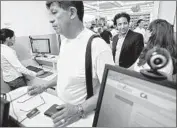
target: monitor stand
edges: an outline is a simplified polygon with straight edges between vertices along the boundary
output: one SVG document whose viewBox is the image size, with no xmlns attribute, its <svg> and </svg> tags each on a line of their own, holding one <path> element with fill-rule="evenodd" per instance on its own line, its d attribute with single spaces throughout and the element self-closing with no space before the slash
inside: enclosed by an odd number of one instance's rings
<svg viewBox="0 0 177 128">
<path fill-rule="evenodd" d="M 147 77 L 152 78 L 150 79 L 161 80 L 166 80 L 167 78 L 165 74 L 159 71 L 154 70 L 150 69 L 143 69 L 139 71 L 141 72 L 140 73 Z"/>
</svg>

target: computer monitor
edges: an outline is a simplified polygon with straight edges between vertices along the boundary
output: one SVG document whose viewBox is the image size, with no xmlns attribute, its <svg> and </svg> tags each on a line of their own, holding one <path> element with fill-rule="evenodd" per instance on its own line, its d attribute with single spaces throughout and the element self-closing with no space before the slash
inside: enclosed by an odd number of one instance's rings
<svg viewBox="0 0 177 128">
<path fill-rule="evenodd" d="M 9 112 L 10 102 L 1 97 L 1 117 L 0 121 L 1 119 L 0 126 L 1 127 L 7 127 L 8 125 L 9 116 Z"/>
<path fill-rule="evenodd" d="M 101 86 L 100 92 L 94 119 L 93 127 L 108 127 L 112 128 L 123 127 L 176 127 L 176 84 L 172 82 L 165 80 L 161 81 L 157 81 L 147 78 L 139 73 L 110 65 L 106 65 Z"/>
<path fill-rule="evenodd" d="M 47 54 L 51 53 L 50 42 L 50 41 L 51 40 L 42 38 L 36 39 L 38 38 L 33 39 L 32 37 L 29 37 L 30 39 L 32 51 L 33 53 L 37 53 L 44 54 L 49 53 Z"/>
</svg>

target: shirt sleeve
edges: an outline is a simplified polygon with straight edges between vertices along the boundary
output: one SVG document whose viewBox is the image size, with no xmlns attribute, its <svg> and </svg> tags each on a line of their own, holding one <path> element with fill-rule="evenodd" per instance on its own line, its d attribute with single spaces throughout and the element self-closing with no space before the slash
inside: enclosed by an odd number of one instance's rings
<svg viewBox="0 0 177 128">
<path fill-rule="evenodd" d="M 20 63 L 22 62 L 19 61 L 15 51 L 9 51 L 9 52 L 6 56 L 6 58 L 13 67 L 19 72 L 23 74 L 30 75 L 30 76 L 34 76 L 34 77 L 38 74 L 34 72 L 29 70 Z"/>
<path fill-rule="evenodd" d="M 96 59 L 96 63 L 95 68 L 96 66 L 96 72 L 98 76 L 100 83 L 101 83 L 104 71 L 105 67 L 105 64 L 115 65 L 112 58 L 112 53 L 109 51 L 104 51 L 102 52 L 98 55 Z"/>
<path fill-rule="evenodd" d="M 103 39 L 97 38 L 93 40 L 92 45 L 92 58 L 94 65 L 95 71 L 98 77 L 100 83 L 101 83 L 104 71 L 105 65 L 106 64 L 115 65 L 113 59 L 111 49 L 107 43 L 106 45 L 106 43 Z"/>
</svg>

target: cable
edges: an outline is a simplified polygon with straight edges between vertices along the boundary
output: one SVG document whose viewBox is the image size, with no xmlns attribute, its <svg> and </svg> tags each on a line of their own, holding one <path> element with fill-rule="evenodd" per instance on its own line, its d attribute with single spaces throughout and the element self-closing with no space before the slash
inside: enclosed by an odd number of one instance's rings
<svg viewBox="0 0 177 128">
<path fill-rule="evenodd" d="M 10 102 L 12 102 L 18 99 L 27 94 L 29 93 L 25 93 L 12 100 L 11 98 L 12 101 Z M 10 95 L 10 94 L 9 93 L 9 95 Z"/>
<path fill-rule="evenodd" d="M 22 119 L 19 123 L 21 123 L 28 118 L 27 115 L 26 117 Z"/>
<path fill-rule="evenodd" d="M 40 98 L 43 100 L 43 103 L 36 107 L 29 111 L 33 111 L 32 110 L 41 106 L 45 104 L 46 103 L 43 97 L 39 94 Z M 27 116 L 21 120 L 20 123 L 21 123 L 28 118 Z"/>
<path fill-rule="evenodd" d="M 5 93 L 9 95 L 10 101 L 10 102 L 12 105 L 13 112 L 16 118 L 16 122 L 17 124 L 21 123 L 29 117 L 25 116 L 25 118 L 23 118 L 20 122 L 19 120 L 17 115 L 16 115 L 14 107 L 12 101 L 15 101 L 13 100 L 12 99 L 9 93 Z M 43 101 L 43 103 L 36 107 L 35 108 L 37 108 L 41 106 L 46 103 L 43 97 L 39 94 L 40 97 Z M 22 95 L 15 99 L 15 100 L 25 95 L 26 93 Z M 34 98 L 32 97 L 27 100 L 30 100 L 32 98 Z M 36 96 L 38 95 L 33 96 L 35 97 Z M 33 107 L 33 109 L 31 111 L 34 109 Z"/>
</svg>

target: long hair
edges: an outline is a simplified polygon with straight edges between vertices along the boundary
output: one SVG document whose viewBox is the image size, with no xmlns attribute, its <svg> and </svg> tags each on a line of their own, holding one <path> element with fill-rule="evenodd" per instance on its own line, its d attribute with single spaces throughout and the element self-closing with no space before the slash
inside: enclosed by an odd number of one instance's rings
<svg viewBox="0 0 177 128">
<path fill-rule="evenodd" d="M 147 52 L 151 49 L 155 47 L 163 48 L 167 49 L 167 50 L 170 54 L 173 60 L 174 59 L 176 58 L 176 44 L 174 38 L 174 34 L 173 25 L 172 25 L 165 20 L 161 19 L 157 19 L 157 20 L 152 21 L 149 26 L 148 29 L 152 33 L 147 43 L 147 45 L 143 50 L 141 53 L 138 65 L 140 66 L 145 64 L 146 62 L 145 57 Z"/>
</svg>

